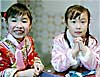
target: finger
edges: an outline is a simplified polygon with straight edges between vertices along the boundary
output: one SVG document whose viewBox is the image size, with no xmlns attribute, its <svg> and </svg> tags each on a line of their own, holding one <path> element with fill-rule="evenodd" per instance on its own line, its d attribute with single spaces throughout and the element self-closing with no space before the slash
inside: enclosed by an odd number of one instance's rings
<svg viewBox="0 0 100 77">
<path fill-rule="evenodd" d="M 38 70 L 38 67 L 36 63 L 34 65 L 34 69 L 37 70 Z"/>
<path fill-rule="evenodd" d="M 76 38 L 72 41 L 75 43 L 77 43 L 78 39 Z"/>
<path fill-rule="evenodd" d="M 80 41 L 83 42 L 83 39 L 80 37 L 78 37 L 79 43 Z"/>
<path fill-rule="evenodd" d="M 36 69 L 37 71 L 41 71 L 41 67 L 39 63 L 36 63 Z"/>
</svg>

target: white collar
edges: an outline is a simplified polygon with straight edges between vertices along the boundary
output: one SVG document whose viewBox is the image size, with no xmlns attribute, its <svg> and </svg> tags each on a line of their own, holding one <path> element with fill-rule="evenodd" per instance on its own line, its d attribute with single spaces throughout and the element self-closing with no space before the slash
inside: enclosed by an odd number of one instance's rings
<svg viewBox="0 0 100 77">
<path fill-rule="evenodd" d="M 14 37 L 9 33 L 8 32 L 7 39 L 9 40 L 19 49 L 21 49 L 21 46 L 20 45 Z"/>
</svg>

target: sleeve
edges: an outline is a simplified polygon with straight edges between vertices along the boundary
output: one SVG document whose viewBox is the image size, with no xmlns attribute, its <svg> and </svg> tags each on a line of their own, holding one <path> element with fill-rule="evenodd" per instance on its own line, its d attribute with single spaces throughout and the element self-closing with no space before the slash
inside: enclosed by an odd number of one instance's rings
<svg viewBox="0 0 100 77">
<path fill-rule="evenodd" d="M 18 70 L 14 68 L 10 68 L 11 66 L 9 55 L 8 50 L 4 47 L 1 45 L 0 46 L 0 77 L 9 77 L 14 74 L 14 73 Z"/>
<path fill-rule="evenodd" d="M 10 67 L 10 60 L 8 54 L 9 56 L 9 54 L 6 48 L 4 48 L 1 44 L 0 46 L 0 71 L 4 70 L 5 69 Z"/>
<path fill-rule="evenodd" d="M 56 39 L 54 39 L 53 42 L 53 48 L 51 54 L 52 56 L 51 63 L 54 68 L 57 72 L 61 72 L 66 71 L 69 67 L 77 64 L 77 61 L 74 59 L 73 58 L 71 53 L 72 49 L 70 49 L 67 45 L 65 46 L 63 42 L 64 42 L 64 41 Z"/>
<path fill-rule="evenodd" d="M 15 75 L 18 71 L 16 68 L 8 68 L 2 71 L 0 71 L 0 77 L 14 77 Z"/>
<path fill-rule="evenodd" d="M 84 66 L 85 67 L 89 70 L 95 70 L 97 66 L 98 60 L 100 60 L 100 55 L 99 57 L 100 49 L 100 45 L 99 47 L 98 42 L 97 44 L 95 40 L 93 40 L 90 46 L 85 48 L 87 48 L 87 51 L 85 55 L 83 56 L 80 52 L 80 58 L 81 62 Z"/>
<path fill-rule="evenodd" d="M 42 65 L 40 66 L 44 68 L 44 66 L 41 61 L 40 58 L 36 57 L 34 59 L 34 64 L 39 63 L 37 64 Z"/>
<path fill-rule="evenodd" d="M 34 39 L 33 41 L 32 37 L 30 37 L 31 45 L 30 49 L 28 53 L 28 62 L 31 67 L 33 67 L 34 63 L 35 62 L 39 62 L 41 65 L 42 63 L 40 59 L 40 58 L 35 50 L 34 43 Z"/>
</svg>

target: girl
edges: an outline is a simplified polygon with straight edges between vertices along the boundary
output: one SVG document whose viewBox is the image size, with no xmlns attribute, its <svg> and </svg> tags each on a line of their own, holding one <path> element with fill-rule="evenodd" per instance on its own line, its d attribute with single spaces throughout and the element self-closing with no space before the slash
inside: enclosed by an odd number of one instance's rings
<svg viewBox="0 0 100 77">
<path fill-rule="evenodd" d="M 43 73 L 44 67 L 44 66 L 41 61 L 38 55 L 35 51 L 34 45 L 34 41 L 31 36 L 28 35 L 30 31 L 32 24 L 32 18 L 31 14 L 29 10 L 25 5 L 19 3 L 15 3 L 17 4 L 14 4 L 8 9 L 6 13 L 6 17 L 5 17 L 8 27 L 8 33 L 6 37 L 0 42 L 0 77 L 38 77 L 36 76 L 45 77 L 60 77 L 58 76 L 44 72 Z"/>
<path fill-rule="evenodd" d="M 52 59 L 51 61 L 52 65 L 56 71 L 57 72 L 62 72 L 66 74 L 66 76 L 73 77 L 94 76 L 91 74 L 95 74 L 95 73 L 94 69 L 95 70 L 97 66 L 97 59 L 99 59 L 99 54 L 98 54 L 100 51 L 100 47 L 97 40 L 91 35 L 89 33 L 90 14 L 89 10 L 86 8 L 80 5 L 72 5 L 74 6 L 70 6 L 67 10 L 65 14 L 65 22 L 67 26 L 66 25 L 65 31 L 66 32 L 62 33 L 54 38 L 53 44 L 52 55 Z"/>
</svg>

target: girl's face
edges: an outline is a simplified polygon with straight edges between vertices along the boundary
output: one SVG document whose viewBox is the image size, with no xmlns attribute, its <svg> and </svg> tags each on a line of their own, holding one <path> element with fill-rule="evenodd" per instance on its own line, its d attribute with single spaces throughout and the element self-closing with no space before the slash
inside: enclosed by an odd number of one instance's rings
<svg viewBox="0 0 100 77">
<path fill-rule="evenodd" d="M 8 29 L 9 33 L 11 33 L 13 37 L 19 41 L 22 41 L 24 37 L 28 34 L 31 27 L 30 22 L 30 20 L 27 15 L 22 15 L 24 16 L 20 15 L 22 16 L 18 16 L 10 17 L 8 19 Z"/>
<path fill-rule="evenodd" d="M 84 37 L 87 31 L 88 25 L 88 16 L 86 12 L 82 12 L 84 13 L 80 13 L 82 14 L 75 19 L 70 19 L 72 20 L 68 19 L 68 25 L 69 31 L 73 37 Z"/>
</svg>

